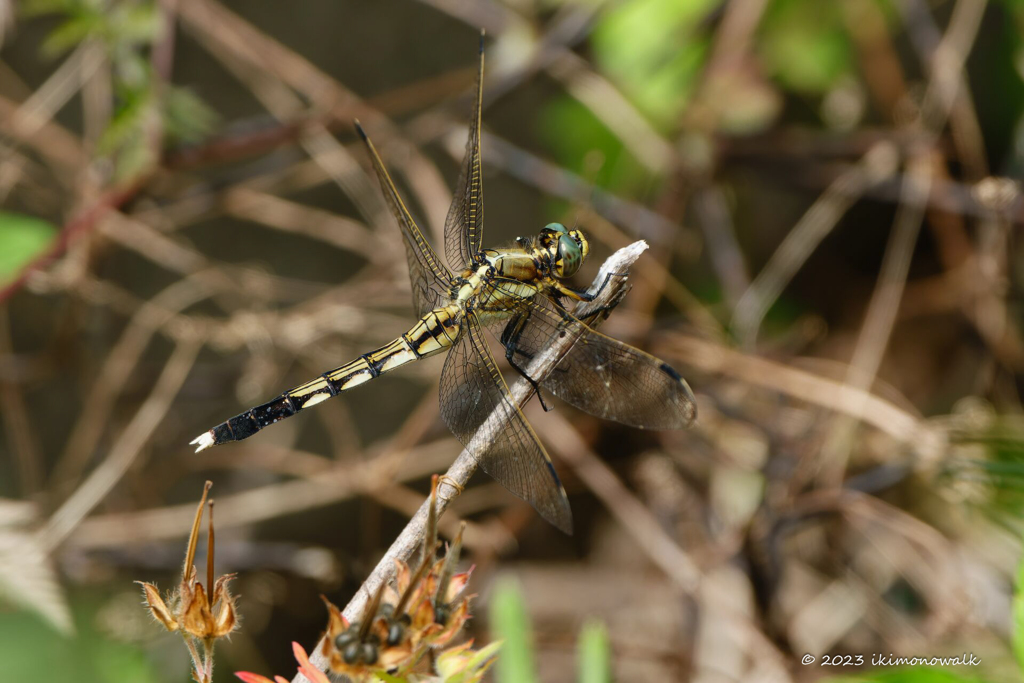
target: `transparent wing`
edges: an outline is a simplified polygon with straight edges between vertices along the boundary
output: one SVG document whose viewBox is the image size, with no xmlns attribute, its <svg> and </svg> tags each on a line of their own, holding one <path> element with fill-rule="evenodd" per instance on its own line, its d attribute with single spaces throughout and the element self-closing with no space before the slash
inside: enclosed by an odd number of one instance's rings
<svg viewBox="0 0 1024 683">
<path fill-rule="evenodd" d="M 469 135 L 462 166 L 446 221 L 444 233 L 447 262 L 452 269 L 460 271 L 469 265 L 482 246 L 483 210 L 480 140 L 482 97 L 482 84 L 484 64 L 482 37 L 473 111 L 469 126 Z"/>
<path fill-rule="evenodd" d="M 427 241 L 406 207 L 374 146 L 357 121 L 355 125 L 360 136 L 367 145 L 374 169 L 378 177 L 385 199 L 401 230 L 405 247 L 412 287 L 414 306 L 418 315 L 422 316 L 426 312 L 444 305 L 447 301 L 452 280 L 452 274 L 442 262 Z"/>
<path fill-rule="evenodd" d="M 484 471 L 518 496 L 531 503 L 541 516 L 568 535 L 572 529 L 572 518 L 567 498 L 548 455 L 511 396 L 503 378 L 488 349 L 475 315 L 465 317 L 461 336 L 447 356 L 440 382 L 441 415 L 445 423 L 461 442 L 476 455 Z"/>
<path fill-rule="evenodd" d="M 654 429 L 677 429 L 689 426 L 696 416 L 696 406 L 691 389 L 673 368 L 661 360 L 636 348 L 595 331 L 541 294 L 530 300 L 510 298 L 510 305 L 516 309 L 503 330 L 501 341 L 511 353 L 513 363 L 526 370 L 536 354 L 552 345 L 553 340 L 568 335 L 575 340 L 546 378 L 536 378 L 539 385 L 564 401 L 590 414 L 639 428 Z M 499 291 L 508 286 L 499 281 L 495 285 Z"/>
</svg>

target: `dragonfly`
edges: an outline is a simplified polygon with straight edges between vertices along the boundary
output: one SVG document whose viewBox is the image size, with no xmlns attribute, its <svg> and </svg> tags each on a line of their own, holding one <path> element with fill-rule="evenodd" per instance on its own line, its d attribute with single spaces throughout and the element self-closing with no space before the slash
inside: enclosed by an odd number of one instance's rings
<svg viewBox="0 0 1024 683">
<path fill-rule="evenodd" d="M 677 429 L 689 426 L 697 417 L 694 396 L 686 381 L 667 363 L 641 350 L 597 332 L 566 309 L 566 302 L 592 301 L 600 294 L 572 288 L 567 281 L 579 271 L 589 253 L 589 243 L 581 230 L 550 222 L 535 237 L 517 238 L 513 247 L 483 249 L 484 217 L 481 138 L 484 58 L 482 40 L 466 151 L 444 228 L 445 265 L 415 222 L 375 148 L 357 120 L 354 127 L 366 147 L 387 204 L 401 230 L 418 318 L 412 327 L 391 342 L 219 424 L 192 441 L 199 451 L 216 445 L 243 440 L 269 426 L 409 363 L 447 351 L 439 385 L 440 413 L 446 426 L 472 453 L 481 468 L 517 496 L 529 502 L 542 517 L 569 535 L 573 526 L 568 498 L 547 452 L 514 398 L 489 348 L 484 330 L 497 337 L 510 367 L 527 380 L 547 411 L 543 390 L 587 413 L 642 429 Z M 564 352 L 547 376 L 533 378 L 528 372 L 529 362 L 559 339 Z"/>
</svg>

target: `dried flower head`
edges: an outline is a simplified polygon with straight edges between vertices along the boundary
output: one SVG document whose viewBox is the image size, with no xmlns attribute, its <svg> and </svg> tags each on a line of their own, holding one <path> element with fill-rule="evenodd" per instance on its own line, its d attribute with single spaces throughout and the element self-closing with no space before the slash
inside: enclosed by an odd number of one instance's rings
<svg viewBox="0 0 1024 683">
<path fill-rule="evenodd" d="M 416 570 L 403 561 L 396 561 L 395 586 L 382 584 L 368 603 L 359 621 L 350 624 L 336 607 L 325 599 L 330 615 L 323 651 L 333 673 L 344 675 L 355 681 L 370 680 L 376 672 L 386 671 L 401 675 L 415 671 L 429 649 L 445 646 L 460 632 L 469 616 L 469 597 L 463 595 L 470 573 L 454 574 L 461 548 L 464 522 L 445 556 L 435 562 L 437 516 L 436 511 L 437 479 L 436 475 L 433 482 L 427 523 Z"/>
<path fill-rule="evenodd" d="M 330 614 L 328 629 L 323 647 L 323 653 L 328 660 L 331 670 L 335 673 L 343 674 L 353 681 L 373 680 L 375 672 L 400 670 L 410 664 L 413 653 L 407 642 L 389 643 L 389 628 L 387 612 L 382 612 L 381 598 L 385 588 L 383 584 L 368 603 L 359 621 L 349 623 L 337 607 L 324 598 Z"/>
<path fill-rule="evenodd" d="M 461 549 L 465 522 L 442 559 L 435 559 L 437 547 L 437 476 L 433 482 L 424 537 L 414 571 L 407 562 L 397 561 L 394 586 L 383 582 L 371 596 L 358 620 L 349 623 L 338 607 L 324 597 L 329 619 L 321 651 L 331 672 L 356 683 L 379 680 L 386 674 L 388 680 L 422 683 L 432 682 L 475 683 L 481 681 L 501 645 L 495 643 L 478 651 L 471 650 L 471 641 L 451 648 L 433 658 L 425 655 L 450 643 L 462 629 L 469 616 L 469 596 L 464 594 L 471 572 L 455 573 Z M 300 672 L 315 683 L 328 683 L 328 677 L 311 665 L 304 650 L 296 644 L 294 648 Z M 274 683 L 265 677 L 240 671 L 237 676 L 247 683 Z"/>
<path fill-rule="evenodd" d="M 213 501 L 209 500 L 209 522 L 206 585 L 198 581 L 194 560 L 204 508 L 212 483 L 207 481 L 193 521 L 182 572 L 182 579 L 177 589 L 163 599 L 155 585 L 141 582 L 147 607 L 154 618 L 170 631 L 179 631 L 185 639 L 195 667 L 193 674 L 196 681 L 207 683 L 212 675 L 213 644 L 215 640 L 228 635 L 237 628 L 238 620 L 233 598 L 228 589 L 228 584 L 235 574 L 230 574 L 214 579 L 214 554 Z M 204 656 L 200 657 L 193 641 L 198 641 L 203 645 Z"/>
</svg>

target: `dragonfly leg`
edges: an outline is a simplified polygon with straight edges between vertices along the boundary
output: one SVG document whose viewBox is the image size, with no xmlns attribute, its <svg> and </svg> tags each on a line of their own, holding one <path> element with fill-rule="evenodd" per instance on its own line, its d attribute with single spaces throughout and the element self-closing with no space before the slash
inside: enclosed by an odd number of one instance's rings
<svg viewBox="0 0 1024 683">
<path fill-rule="evenodd" d="M 600 287 L 592 294 L 585 290 L 581 290 L 575 289 L 556 281 L 554 287 L 561 295 L 574 300 L 588 302 L 592 301 L 601 295 L 605 289 L 610 283 L 613 277 L 618 277 L 627 278 L 627 273 L 609 273 L 605 277 Z"/>
<path fill-rule="evenodd" d="M 522 355 L 530 359 L 530 355 L 517 349 L 518 342 L 526 323 L 529 319 L 529 315 L 518 314 L 507 324 L 501 336 L 500 340 L 506 351 L 506 358 L 512 368 L 529 382 L 539 400 L 544 411 L 549 413 L 552 409 L 545 402 L 538 383 L 518 364 L 515 358 L 517 351 Z"/>
<path fill-rule="evenodd" d="M 599 316 L 606 315 L 615 308 L 616 308 L 623 298 L 626 292 L 623 290 L 608 303 L 601 306 L 586 314 L 586 320 L 589 321 Z"/>
<path fill-rule="evenodd" d="M 627 273 L 608 273 L 598 290 L 592 294 L 585 290 L 577 290 L 566 286 L 560 283 L 556 283 L 554 289 L 559 296 L 550 298 L 556 302 L 563 313 L 567 312 L 559 297 L 563 297 L 577 301 L 590 302 L 598 298 L 610 283 L 613 277 L 627 278 Z M 586 314 L 587 321 L 602 315 L 605 315 L 617 306 L 625 296 L 627 290 L 624 286 L 608 303 Z"/>
</svg>

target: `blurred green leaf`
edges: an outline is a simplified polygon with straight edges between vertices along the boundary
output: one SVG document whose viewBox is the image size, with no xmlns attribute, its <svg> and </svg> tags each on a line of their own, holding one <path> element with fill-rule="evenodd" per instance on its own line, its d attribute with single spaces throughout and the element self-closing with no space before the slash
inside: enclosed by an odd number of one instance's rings
<svg viewBox="0 0 1024 683">
<path fill-rule="evenodd" d="M 81 0 L 22 0 L 19 6 L 19 12 L 22 17 L 30 17 L 59 12 L 68 13 L 73 13 L 80 10 L 83 6 Z"/>
<path fill-rule="evenodd" d="M 382 671 L 374 672 L 374 676 L 385 683 L 407 683 L 408 679 L 401 677 L 395 676 Z"/>
<path fill-rule="evenodd" d="M 957 457 L 950 459 L 942 475 L 945 483 L 959 490 L 967 500 L 977 505 L 998 522 L 1024 516 L 1024 423 L 1013 417 L 986 415 L 993 409 L 985 404 L 985 415 L 972 420 L 965 418 L 968 426 L 954 432 L 953 437 L 958 450 Z"/>
<path fill-rule="evenodd" d="M 36 616 L 25 612 L 0 613 L 0 668 L 3 681 L 55 681 L 81 683 L 157 683 L 159 678 L 143 652 L 135 646 L 114 640 L 99 633 L 91 626 L 95 621 L 95 610 L 78 604 L 75 609 L 78 636 L 71 638 L 60 636 Z"/>
<path fill-rule="evenodd" d="M 594 620 L 585 623 L 581 631 L 578 644 L 578 682 L 583 683 L 612 683 L 610 644 L 606 628 L 602 622 Z"/>
<path fill-rule="evenodd" d="M 58 232 L 57 228 L 45 221 L 31 216 L 0 211 L 0 281 L 15 274 L 47 248 Z"/>
<path fill-rule="evenodd" d="M 697 30 L 699 21 L 717 4 L 714 0 L 629 0 L 617 4 L 605 12 L 591 34 L 595 62 L 651 120 L 663 128 L 672 128 L 686 103 L 695 84 L 708 48 L 708 39 Z"/>
<path fill-rule="evenodd" d="M 1012 607 L 1013 618 L 1012 631 L 1012 647 L 1019 667 L 1024 671 L 1024 561 L 1022 561 L 1018 568 Z"/>
<path fill-rule="evenodd" d="M 503 642 L 501 654 L 498 659 L 496 669 L 496 676 L 498 683 L 531 683 L 535 682 L 531 629 L 518 585 L 512 579 L 506 579 L 497 583 L 491 603 L 490 614 L 490 627 L 496 638 Z"/>
<path fill-rule="evenodd" d="M 156 3 L 122 3 L 118 5 L 109 13 L 108 32 L 109 37 L 113 42 L 138 43 L 148 43 L 154 41 L 159 35 L 163 24 Z"/>
<path fill-rule="evenodd" d="M 971 88 L 979 122 L 985 133 L 985 148 L 991 156 L 991 164 L 1002 174 L 1020 178 L 1020 170 L 1024 165 L 1019 148 L 1015 150 L 1017 130 L 1024 120 L 1024 2 L 1019 2 L 1011 14 L 1005 6 L 995 6 L 985 16 L 990 17 L 983 39 L 976 42 L 972 48 L 969 62 L 971 73 L 984 76 L 973 78 Z"/>
<path fill-rule="evenodd" d="M 153 159 L 146 133 L 148 124 L 157 113 L 155 99 L 152 88 L 146 84 L 141 87 L 129 87 L 122 85 L 118 90 L 119 105 L 110 122 L 98 140 L 97 149 L 100 153 L 114 157 L 116 168 L 115 176 L 120 180 L 128 178 L 145 168 Z"/>
<path fill-rule="evenodd" d="M 185 88 L 170 86 L 164 94 L 164 118 L 165 134 L 171 139 L 184 142 L 196 142 L 209 134 L 218 120 L 218 114 L 207 105 L 193 92 Z"/>
<path fill-rule="evenodd" d="M 97 33 L 101 28 L 103 20 L 102 15 L 90 14 L 81 14 L 66 21 L 50 32 L 43 42 L 40 49 L 46 57 L 56 57 L 75 47 L 91 35 Z"/>
<path fill-rule="evenodd" d="M 52 14 L 64 14 L 65 20 L 47 36 L 42 45 L 42 52 L 48 56 L 56 56 L 90 38 L 101 41 L 107 46 L 113 61 L 129 47 L 150 44 L 160 35 L 162 24 L 162 19 L 156 3 L 120 1 L 111 6 L 89 0 L 29 0 L 22 5 L 22 16 Z"/>
<path fill-rule="evenodd" d="M 952 671 L 929 667 L 909 667 L 889 671 L 875 670 L 879 673 L 873 672 L 862 676 L 844 677 L 826 679 L 832 683 L 981 683 L 979 679 L 960 675 Z"/>
<path fill-rule="evenodd" d="M 842 76 L 853 74 L 853 52 L 842 22 L 841 7 L 836 3 L 821 2 L 817 0 L 773 0 L 761 25 L 758 51 L 768 71 L 785 86 L 799 92 L 810 94 L 823 94 L 832 88 Z"/>
<path fill-rule="evenodd" d="M 999 0 L 1000 4 L 1004 5 L 1010 12 L 1019 15 L 1017 16 L 1024 15 L 1024 0 Z"/>
<path fill-rule="evenodd" d="M 650 176 L 636 159 L 627 152 L 620 139 L 598 120 L 590 110 L 578 101 L 567 96 L 561 96 L 548 103 L 538 115 L 539 135 L 547 147 L 552 150 L 559 164 L 599 187 L 611 190 L 622 196 L 634 197 L 650 187 L 648 181 Z"/>
<path fill-rule="evenodd" d="M 118 105 L 109 124 L 100 137 L 97 146 L 99 151 L 106 154 L 112 153 L 143 126 L 145 119 L 153 104 L 153 95 L 151 87 L 127 87 L 123 85 L 117 89 Z"/>
<path fill-rule="evenodd" d="M 126 180 L 145 170 L 153 163 L 158 152 L 153 144 L 161 133 L 170 142 L 195 142 L 207 134 L 216 122 L 216 114 L 190 91 L 162 82 L 152 69 L 148 49 L 161 33 L 163 20 L 157 3 L 152 0 L 26 0 L 23 11 L 29 14 L 63 14 L 63 20 L 43 41 L 42 50 L 49 55 L 60 54 L 89 40 L 103 45 L 111 64 L 114 84 L 114 114 L 97 142 L 97 152 L 113 159 L 116 180 Z"/>
</svg>

